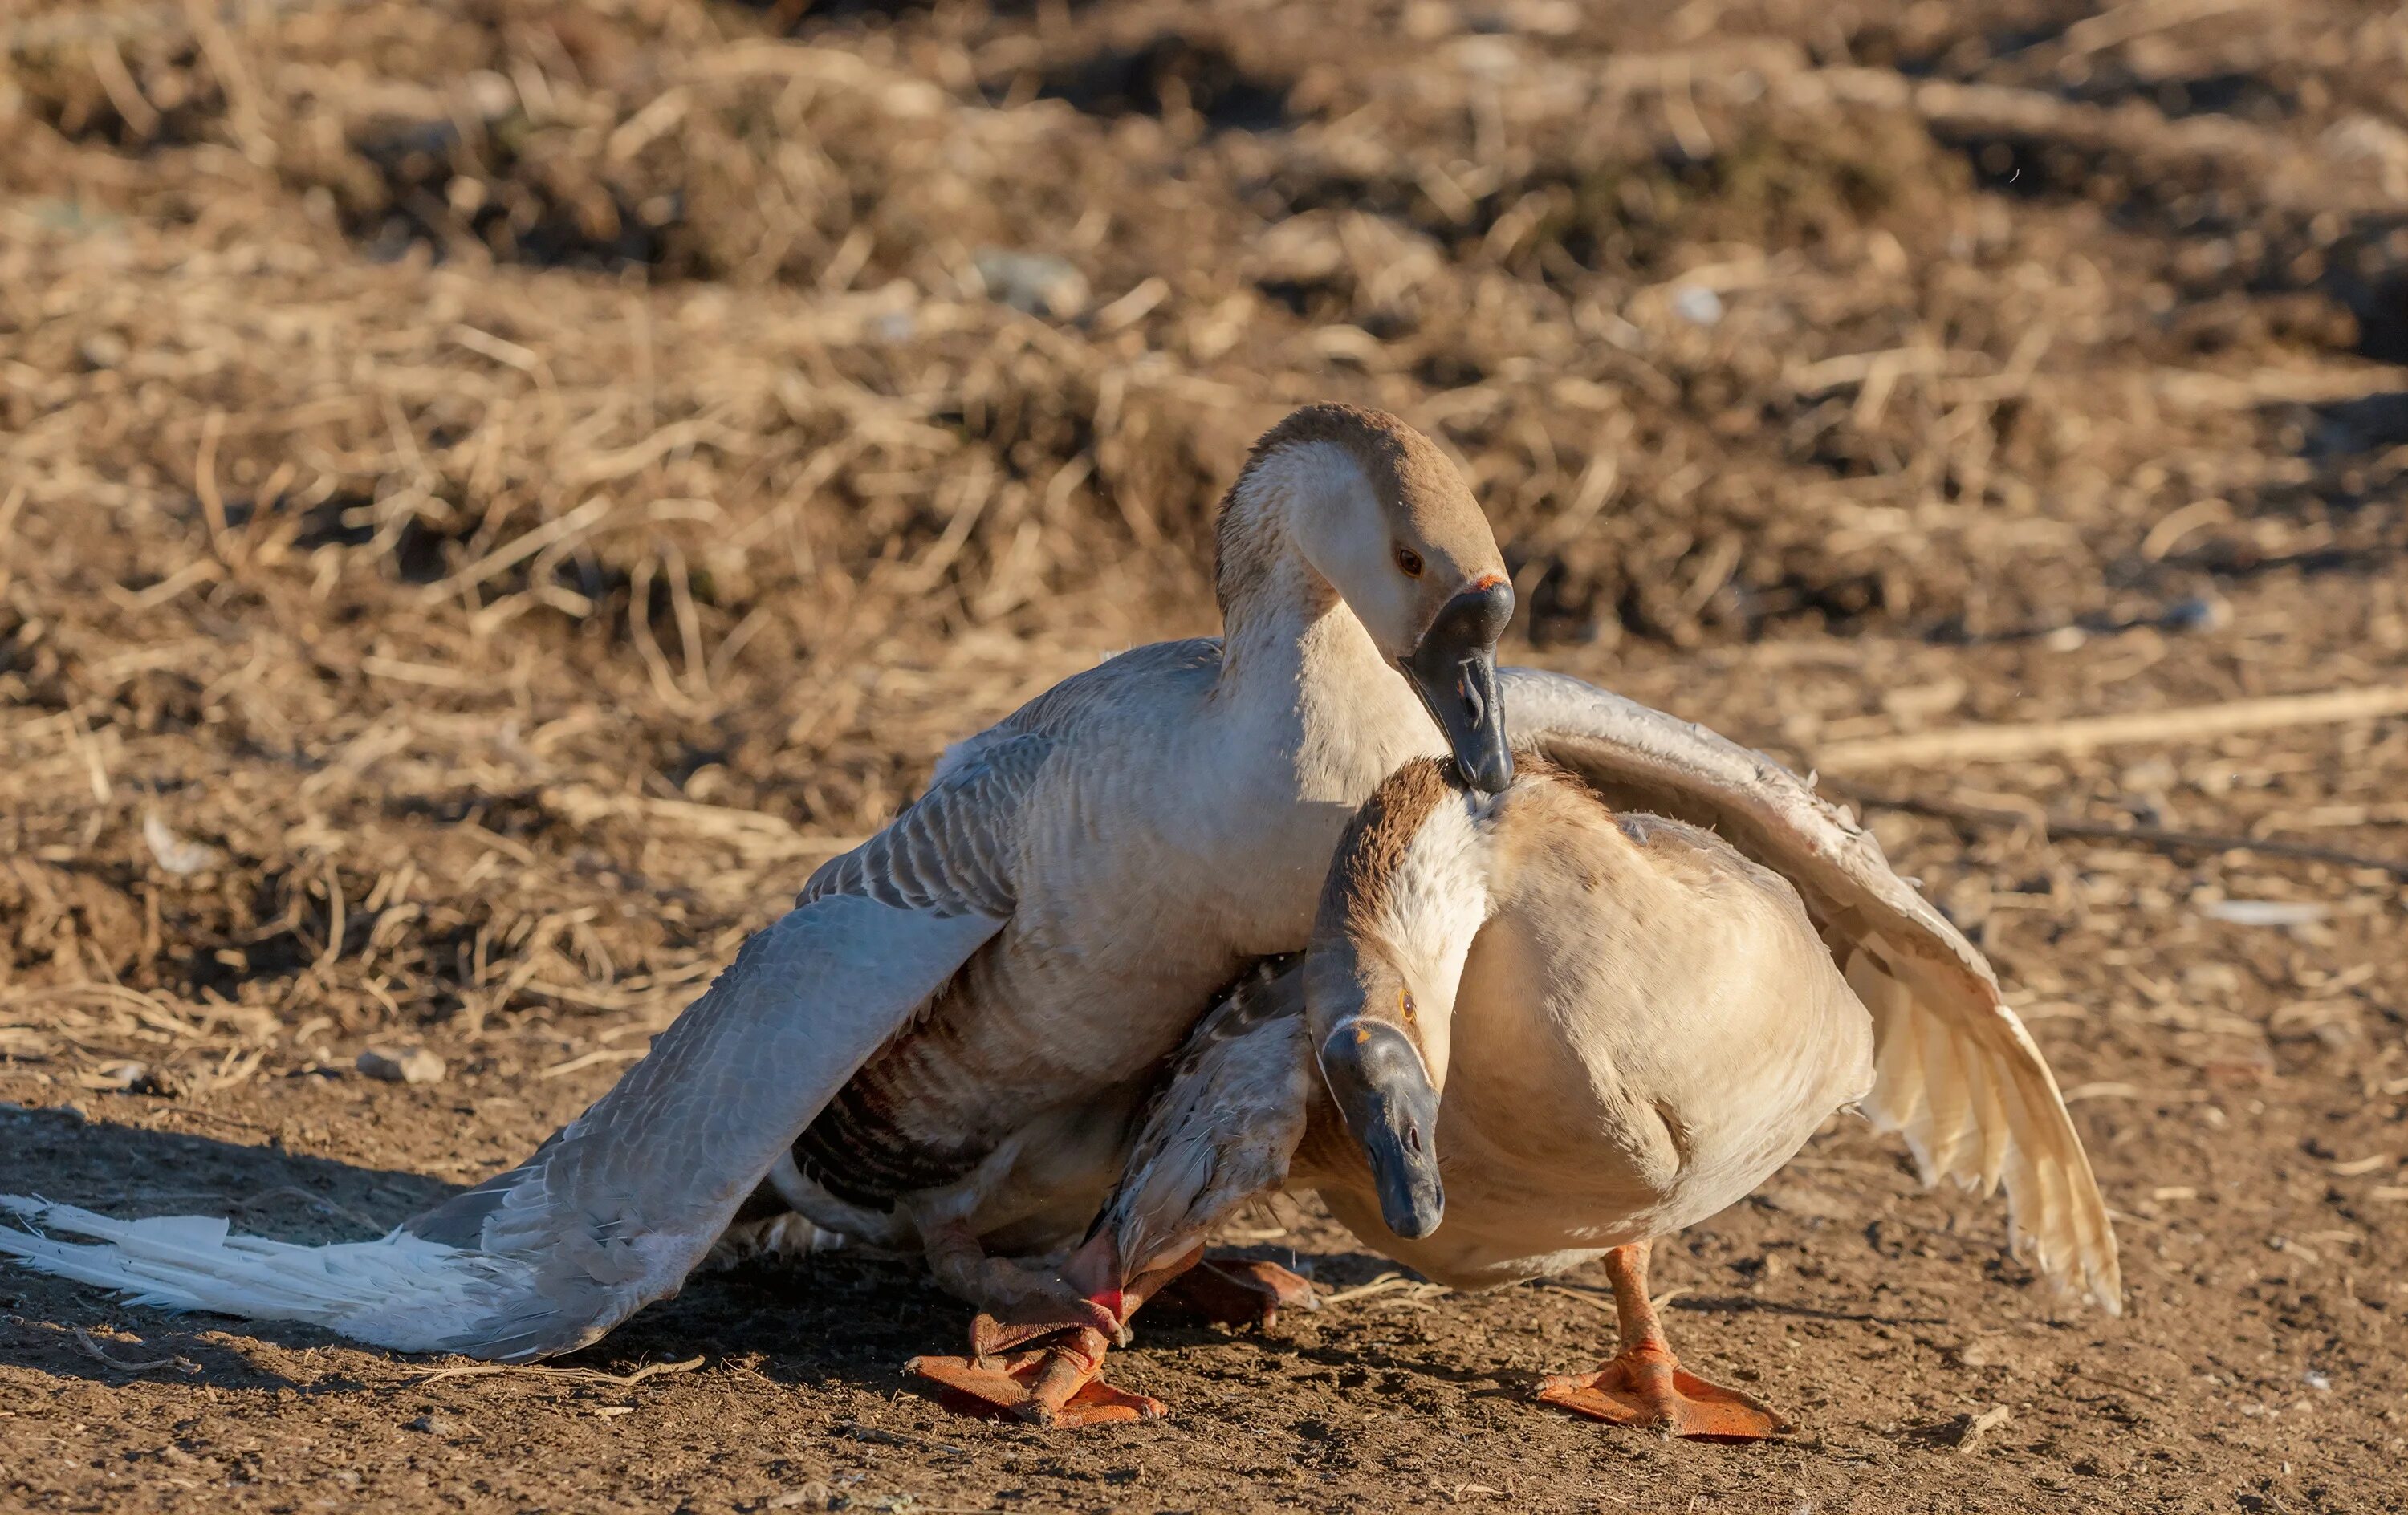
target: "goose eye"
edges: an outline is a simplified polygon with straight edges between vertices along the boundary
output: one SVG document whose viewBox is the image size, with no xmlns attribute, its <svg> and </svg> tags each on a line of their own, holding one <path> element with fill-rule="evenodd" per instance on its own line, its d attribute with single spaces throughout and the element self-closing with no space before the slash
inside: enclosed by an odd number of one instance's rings
<svg viewBox="0 0 2408 1515">
<path fill-rule="evenodd" d="M 1399 1009 L 1402 1018 L 1409 1026 L 1416 1023 L 1416 1009 L 1413 998 L 1409 991 L 1400 991 L 1399 999 Z"/>
<path fill-rule="evenodd" d="M 1420 555 L 1409 548 L 1400 547 L 1396 550 L 1396 562 L 1400 570 L 1409 578 L 1419 578 L 1424 570 L 1424 564 Z"/>
</svg>

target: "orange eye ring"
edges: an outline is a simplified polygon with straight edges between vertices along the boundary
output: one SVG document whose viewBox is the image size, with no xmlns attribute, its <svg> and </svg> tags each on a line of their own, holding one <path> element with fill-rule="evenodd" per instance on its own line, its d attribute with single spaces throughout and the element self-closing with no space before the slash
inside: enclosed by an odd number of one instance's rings
<svg viewBox="0 0 2408 1515">
<path fill-rule="evenodd" d="M 1419 578 L 1424 571 L 1425 565 L 1420 555 L 1412 549 L 1401 546 L 1396 549 L 1395 557 L 1398 567 L 1409 578 Z"/>
<path fill-rule="evenodd" d="M 1399 1011 L 1402 1019 L 1408 1027 L 1417 1026 L 1416 1008 L 1412 995 L 1406 990 L 1399 990 Z"/>
</svg>

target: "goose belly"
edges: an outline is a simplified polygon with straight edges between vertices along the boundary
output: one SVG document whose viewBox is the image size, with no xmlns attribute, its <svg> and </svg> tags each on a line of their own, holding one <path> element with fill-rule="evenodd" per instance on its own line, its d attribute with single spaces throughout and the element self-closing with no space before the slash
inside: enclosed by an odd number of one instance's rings
<svg viewBox="0 0 2408 1515">
<path fill-rule="evenodd" d="M 1439 1282 L 1464 1289 L 1490 1288 L 1556 1273 L 1594 1258 L 1608 1249 L 1676 1233 L 1728 1208 L 1763 1183 L 1811 1136 L 1828 1107 L 1810 1114 L 1806 1106 L 1792 1106 L 1744 1138 L 1703 1147 L 1684 1156 L 1670 1174 L 1647 1178 L 1617 1164 L 1618 1153 L 1599 1150 L 1597 1178 L 1623 1180 L 1581 1182 L 1508 1166 L 1441 1161 L 1447 1198 L 1444 1221 L 1432 1236 L 1410 1241 L 1388 1233 L 1369 1195 L 1340 1210 L 1340 1218 L 1360 1234 L 1368 1222 L 1381 1249 Z"/>
<path fill-rule="evenodd" d="M 1155 778 L 1097 777 L 1033 821 L 1012 919 L 912 1023 L 861 1068 L 804 1131 L 792 1149 L 799 1173 L 825 1193 L 862 1211 L 892 1212 L 900 1200 L 970 1181 L 1005 1144 L 1061 1110 L 1079 1109 L 1155 1075 L 1213 998 L 1258 958 L 1303 948 L 1327 859 L 1354 805 L 1311 798 L 1272 806 L 1240 794 L 1205 793 L 1207 803 L 1167 810 L 1154 802 L 1159 791 L 1200 781 L 1177 753 L 1156 752 L 1141 767 Z M 1109 1172 L 1086 1198 L 1091 1210 L 1110 1186 Z"/>
<path fill-rule="evenodd" d="M 1162 944 L 1150 957 L 1103 965 L 1058 953 L 1018 951 L 1010 936 L 971 961 L 918 1021 L 855 1074 L 796 1139 L 792 1151 L 801 1177 L 842 1204 L 867 1212 L 892 1212 L 899 1201 L 977 1179 L 1007 1144 L 1038 1135 L 1048 1122 L 1103 1104 L 1120 1103 L 1174 1051 L 1197 1014 L 1247 961 L 1229 950 L 1196 950 L 1193 936 L 1152 937 Z M 1113 1177 L 1109 1165 L 1097 1169 L 1086 1203 L 1091 1210 Z M 1013 1178 L 1040 1188 L 1051 1174 L 1032 1170 Z M 1084 1175 L 1095 1164 L 1068 1164 L 1066 1172 Z"/>
<path fill-rule="evenodd" d="M 1505 913 L 1477 940 L 1461 979 L 1436 1141 L 1446 1196 L 1444 1219 L 1432 1236 L 1411 1242 L 1387 1232 L 1369 1196 L 1331 1204 L 1367 1240 L 1440 1282 L 1487 1288 L 1560 1270 L 1612 1247 L 1675 1233 L 1741 1200 L 1796 1153 L 1831 1112 L 1863 1094 L 1870 1083 L 1870 1020 L 1812 935 L 1802 912 L 1747 893 L 1707 896 L 1648 887 L 1642 876 L 1578 913 L 1556 911 L 1544 930 Z"/>
<path fill-rule="evenodd" d="M 1634 1158 L 1628 1146 L 1602 1136 L 1589 1144 L 1584 1164 L 1531 1163 L 1519 1153 L 1480 1141 L 1441 1113 L 1438 1142 L 1446 1199 L 1442 1222 L 1429 1236 L 1407 1239 L 1387 1229 L 1369 1182 L 1329 1181 L 1318 1190 L 1333 1213 L 1369 1247 L 1451 1288 L 1487 1289 L 1560 1273 L 1620 1246 L 1670 1235 L 1711 1217 L 1750 1193 L 1801 1148 L 1838 1102 L 1816 1093 L 1804 1099 L 1782 1098 L 1755 1107 L 1756 1120 L 1726 1120 L 1667 1165 Z"/>
<path fill-rule="evenodd" d="M 1093 1218 L 1098 1201 L 1118 1177 L 1126 1149 L 1126 1131 L 1151 1085 L 1136 1084 L 1098 1091 L 1090 1101 L 1040 1112 L 982 1151 L 947 1164 L 924 1160 L 907 1176 L 888 1168 L 884 1181 L 858 1170 L 803 1164 L 806 1143 L 800 1139 L 767 1181 L 776 1199 L 822 1228 L 872 1249 L 909 1254 L 921 1249 L 932 1226 L 959 1223 L 990 1252 L 1017 1256 L 1059 1254 L 1079 1241 Z M 833 1188 L 825 1178 L 831 1171 L 840 1175 Z"/>
</svg>

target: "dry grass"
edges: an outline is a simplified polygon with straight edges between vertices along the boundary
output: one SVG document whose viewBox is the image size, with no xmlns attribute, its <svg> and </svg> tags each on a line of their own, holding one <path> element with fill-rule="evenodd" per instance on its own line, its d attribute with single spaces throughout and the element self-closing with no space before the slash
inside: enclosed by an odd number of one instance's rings
<svg viewBox="0 0 2408 1515">
<path fill-rule="evenodd" d="M 1394 407 L 1444 439 L 1510 543 L 1532 641 L 1605 656 L 1828 631 L 1983 640 L 2118 626 L 2207 627 L 2226 589 L 2273 568 L 2397 563 L 2403 550 L 2397 356 L 2408 336 L 2393 196 L 2404 168 L 2393 21 L 2332 7 L 2265 18 L 2146 11 L 1998 59 L 1969 50 L 1981 27 L 1907 8 L 1834 43 L 1777 3 L 1700 26 L 1538 5 L 1500 33 L 1447 6 L 1364 10 L 1342 49 L 1324 18 L 1240 7 L 851 12 L 784 38 L 756 11 L 663 1 L 36 6 L 9 23 L 4 104 L 22 146 L 0 170 L 0 404 L 7 411 L 0 570 L 1 822 L 15 950 L 0 965 L 25 1048 L 99 1023 L 168 1038 L 450 1020 L 472 1031 L 516 1008 L 666 1014 L 810 865 L 888 814 L 944 742 L 1114 646 L 1209 622 L 1203 524 L 1243 441 L 1291 401 L 1339 393 Z M 2186 114 L 2175 84 L 2255 68 L 2280 109 Z M 1979 683 L 1875 721 L 2014 717 L 2024 691 Z M 1807 752 L 1848 738 L 1789 692 L 1748 733 Z M 2366 586 L 2371 646 L 2402 638 L 2396 579 Z M 2274 667 L 2205 698 L 2325 683 Z"/>
<path fill-rule="evenodd" d="M 441 1040 L 462 1088 L 516 1090 L 522 1116 L 407 1139 L 417 1172 L 480 1173 L 601 1085 L 824 855 L 883 821 L 949 741 L 1112 648 L 1210 625 L 1208 517 L 1246 441 L 1296 401 L 1343 396 L 1393 407 L 1440 437 L 1481 492 L 1515 567 L 1524 649 L 1811 763 L 1959 725 L 2134 714 L 2401 681 L 2408 655 L 2408 27 L 2373 3 L 1566 4 L 1539 0 L 744 6 L 678 0 L 198 0 L 151 5 L 31 0 L 0 27 L 0 1073 L 11 1093 L 164 1110 L 373 1160 L 300 1080 L 379 1036 Z M 2150 1245 L 2184 1257 L 2180 1191 L 2275 1169 L 2300 1141 L 2388 1153 L 2407 1075 L 2395 877 L 2332 858 L 2403 859 L 2401 719 L 2002 759 L 1866 781 L 1939 820 L 1884 813 L 1883 836 L 2002 963 Z M 2283 1223 L 2363 1283 L 2405 1236 L 2383 1170 L 2305 1200 L 2276 1178 L 2251 1202 L 2346 1210 Z M 2366 1353 L 2370 1316 L 2338 1277 L 2279 1307 Z M 2326 916 L 2272 931 L 2202 914 L 2226 899 L 2319 904 Z M 2296 1080 L 2241 1135 L 2183 1123 L 2282 1079 Z M 2275 844 L 2258 856 L 2115 838 L 2129 829 Z M 2243 1218 L 2214 1247 L 2261 1247 Z"/>
<path fill-rule="evenodd" d="M 2382 18 L 2181 16 L 2169 78 L 2263 64 L 2289 116 L 2169 114 L 2146 84 L 2157 23 L 2105 50 L 2076 36 L 1994 61 L 1963 52 L 1978 27 L 1903 10 L 1837 47 L 1776 4 L 1701 29 L 1538 5 L 1505 34 L 1463 30 L 1469 12 L 1412 6 L 1335 48 L 1327 21 L 1291 11 L 1105 6 L 1023 21 L 966 7 L 838 17 L 789 40 L 748 9 L 656 1 L 286 4 L 33 7 L 11 23 L 0 290 L 7 492 L 0 503 L 0 736 L 16 951 L 0 959 L 11 1004 L 130 1029 L 483 1023 L 516 1008 L 666 1014 L 810 865 L 888 814 L 944 742 L 1111 647 L 1208 622 L 1204 522 L 1243 441 L 1292 401 L 1340 393 L 1399 409 L 1459 456 L 1509 542 L 1532 639 L 1609 652 L 1830 630 L 1988 638 L 2082 625 L 2206 624 L 2236 572 L 2401 555 L 2396 415 L 2402 278 L 2385 201 L 2404 170 Z M 1752 733 L 1804 750 L 1843 737 L 1793 698 Z M 2012 717 L 2017 690 L 1976 685 L 1927 714 Z M 2377 640 L 2402 635 L 2387 584 L 2366 612 Z M 1922 83 L 1877 65 L 1881 53 L 1943 64 Z"/>
</svg>

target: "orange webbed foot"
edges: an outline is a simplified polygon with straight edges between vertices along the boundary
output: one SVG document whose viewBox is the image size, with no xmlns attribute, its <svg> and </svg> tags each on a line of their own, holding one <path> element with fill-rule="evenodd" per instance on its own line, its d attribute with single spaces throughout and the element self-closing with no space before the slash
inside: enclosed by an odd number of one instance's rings
<svg viewBox="0 0 2408 1515">
<path fill-rule="evenodd" d="M 1735 1442 L 1764 1440 L 1795 1428 L 1784 1417 L 1750 1394 L 1704 1380 L 1681 1368 L 1671 1353 L 1657 1348 L 1642 1348 L 1623 1352 L 1595 1372 L 1550 1377 L 1541 1381 L 1537 1397 L 1585 1417 L 1622 1425 L 1661 1429 L 1668 1436 Z"/>
<path fill-rule="evenodd" d="M 1104 1339 L 1090 1331 L 1069 1344 L 995 1358 L 924 1356 L 910 1360 L 910 1370 L 939 1386 L 939 1402 L 957 1413 L 992 1418 L 1009 1417 L 1041 1426 L 1071 1428 L 1167 1417 L 1169 1408 L 1156 1399 L 1117 1389 L 1098 1378 L 1105 1351 Z"/>
</svg>

